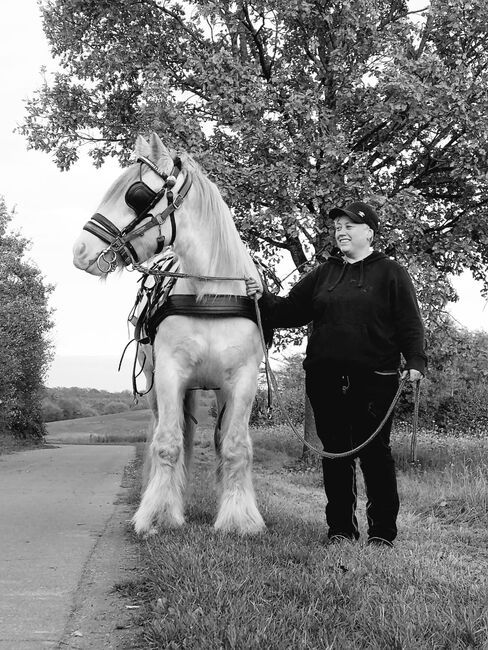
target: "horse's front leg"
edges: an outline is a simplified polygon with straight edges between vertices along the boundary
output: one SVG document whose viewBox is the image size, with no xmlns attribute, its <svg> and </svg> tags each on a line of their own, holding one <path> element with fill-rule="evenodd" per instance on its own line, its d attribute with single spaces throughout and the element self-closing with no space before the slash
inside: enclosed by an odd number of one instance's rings
<svg viewBox="0 0 488 650">
<path fill-rule="evenodd" d="M 217 470 L 217 483 L 221 491 L 219 511 L 214 525 L 216 530 L 221 530 L 225 532 L 235 531 L 241 534 L 255 534 L 265 529 L 265 524 L 257 506 L 252 481 L 252 443 L 248 429 L 248 424 L 256 388 L 255 372 L 246 372 L 224 389 L 222 398 L 225 396 L 225 408 L 220 425 L 219 446 L 218 445 L 219 463 Z"/>
<path fill-rule="evenodd" d="M 148 448 L 148 482 L 139 507 L 133 518 L 136 533 L 144 535 L 155 532 L 158 526 L 176 527 L 184 524 L 184 495 L 186 484 L 186 470 L 183 438 L 184 422 L 183 400 L 184 391 L 181 387 L 176 373 L 165 372 L 161 377 L 156 373 L 154 386 L 157 397 L 157 417 L 151 442 Z"/>
</svg>

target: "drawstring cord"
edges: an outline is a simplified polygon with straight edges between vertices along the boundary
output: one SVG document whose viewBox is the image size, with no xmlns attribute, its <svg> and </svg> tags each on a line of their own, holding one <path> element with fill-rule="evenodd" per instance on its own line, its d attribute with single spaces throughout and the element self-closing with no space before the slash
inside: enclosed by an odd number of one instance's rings
<svg viewBox="0 0 488 650">
<path fill-rule="evenodd" d="M 342 280 L 345 274 L 346 269 L 348 262 L 344 261 L 341 271 L 337 279 L 328 289 L 329 292 L 333 291 L 338 285 Z"/>
<path fill-rule="evenodd" d="M 339 285 L 345 275 L 346 269 L 349 263 L 346 261 L 344 261 L 342 266 L 341 271 L 337 279 L 329 286 L 327 290 L 331 292 Z M 363 287 L 364 283 L 364 262 L 362 259 L 359 263 L 359 275 L 358 288 Z"/>
<path fill-rule="evenodd" d="M 357 286 L 360 288 L 363 286 L 364 280 L 364 262 L 362 259 L 360 262 L 360 272 L 359 281 Z"/>
</svg>

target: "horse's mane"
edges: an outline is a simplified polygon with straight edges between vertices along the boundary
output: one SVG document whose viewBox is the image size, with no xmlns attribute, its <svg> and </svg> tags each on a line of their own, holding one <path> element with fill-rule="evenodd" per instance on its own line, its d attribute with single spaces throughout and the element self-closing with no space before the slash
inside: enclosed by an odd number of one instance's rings
<svg viewBox="0 0 488 650">
<path fill-rule="evenodd" d="M 192 186 L 198 195 L 197 199 L 200 207 L 199 217 L 212 243 L 212 253 L 210 257 L 209 268 L 203 270 L 204 274 L 217 276 L 256 277 L 256 268 L 247 249 L 241 239 L 234 222 L 230 210 L 217 187 L 206 175 L 195 160 L 188 154 L 183 154 L 181 158 L 183 170 L 192 177 Z"/>
</svg>

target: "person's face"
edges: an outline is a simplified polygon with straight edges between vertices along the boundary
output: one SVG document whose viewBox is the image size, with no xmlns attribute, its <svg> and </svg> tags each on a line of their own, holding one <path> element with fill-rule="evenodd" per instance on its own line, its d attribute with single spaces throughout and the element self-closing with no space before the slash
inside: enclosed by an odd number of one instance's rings
<svg viewBox="0 0 488 650">
<path fill-rule="evenodd" d="M 373 237 L 373 230 L 367 224 L 354 222 L 348 217 L 344 215 L 334 220 L 336 242 L 341 252 L 352 257 L 365 251 L 370 248 Z"/>
</svg>

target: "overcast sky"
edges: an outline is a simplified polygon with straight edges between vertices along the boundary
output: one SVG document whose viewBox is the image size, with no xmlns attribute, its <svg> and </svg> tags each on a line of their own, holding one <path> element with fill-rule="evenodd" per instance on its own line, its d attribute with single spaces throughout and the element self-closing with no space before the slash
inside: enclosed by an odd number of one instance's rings
<svg viewBox="0 0 488 650">
<path fill-rule="evenodd" d="M 47 281 L 56 286 L 50 303 L 55 310 L 55 327 L 53 335 L 57 356 L 48 380 L 48 385 L 89 386 L 114 390 L 129 388 L 129 359 L 125 364 L 126 372 L 117 375 L 116 361 L 128 339 L 126 319 L 135 297 L 137 276 L 126 273 L 103 284 L 72 266 L 71 249 L 74 241 L 83 225 L 95 210 L 103 194 L 120 171 L 113 161 L 96 170 L 86 158 L 79 162 L 68 172 L 60 172 L 47 154 L 27 150 L 25 139 L 12 131 L 23 120 L 24 102 L 41 83 L 40 67 L 45 64 L 50 71 L 54 68 L 43 32 L 36 0 L 17 0 L 3 4 L 1 11 L 2 35 L 0 42 L 0 77 L 2 92 L 0 107 L 0 192 L 5 198 L 9 209 L 15 208 L 14 227 L 32 242 L 30 256 L 40 268 Z M 488 308 L 480 293 L 480 286 L 466 276 L 456 280 L 455 285 L 462 299 L 452 309 L 453 316 L 462 324 L 472 329 L 488 329 Z M 94 363 L 93 356 L 100 358 Z"/>
</svg>

